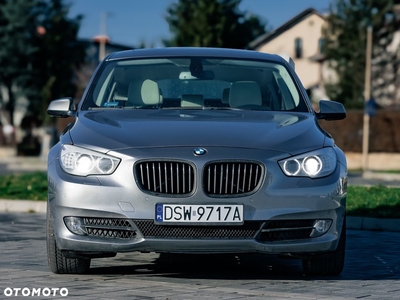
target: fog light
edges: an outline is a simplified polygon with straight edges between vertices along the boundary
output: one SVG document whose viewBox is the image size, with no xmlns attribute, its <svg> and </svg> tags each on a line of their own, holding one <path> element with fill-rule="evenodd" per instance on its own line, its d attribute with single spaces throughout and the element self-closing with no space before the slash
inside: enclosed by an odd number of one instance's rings
<svg viewBox="0 0 400 300">
<path fill-rule="evenodd" d="M 326 233 L 329 229 L 332 223 L 332 220 L 316 220 L 314 223 L 312 232 L 310 236 L 311 237 L 317 237 L 322 235 Z"/>
<path fill-rule="evenodd" d="M 76 217 L 66 217 L 65 216 L 64 221 L 68 229 L 73 233 L 79 235 L 85 235 L 87 234 L 85 226 L 84 227 L 82 218 Z"/>
</svg>

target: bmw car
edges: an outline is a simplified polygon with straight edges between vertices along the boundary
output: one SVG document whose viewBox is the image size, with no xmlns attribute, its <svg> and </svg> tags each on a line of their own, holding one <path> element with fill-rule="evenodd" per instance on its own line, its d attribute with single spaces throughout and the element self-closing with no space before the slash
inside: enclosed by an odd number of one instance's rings
<svg viewBox="0 0 400 300">
<path fill-rule="evenodd" d="M 345 154 L 336 146 L 333 137 L 319 126 L 319 120 L 333 121 L 345 118 L 346 112 L 341 103 L 322 99 L 314 108 L 296 72 L 293 61 L 274 54 L 232 49 L 171 47 L 165 48 L 129 50 L 110 54 L 99 64 L 79 102 L 67 97 L 51 101 L 46 112 L 53 117 L 74 117 L 48 155 L 47 251 L 49 267 L 53 273 L 83 273 L 89 271 L 91 259 L 115 256 L 119 253 L 132 252 L 187 254 L 206 254 L 259 253 L 301 259 L 305 275 L 337 275 L 341 273 L 345 259 L 346 228 L 345 219 L 347 187 L 347 170 Z"/>
</svg>

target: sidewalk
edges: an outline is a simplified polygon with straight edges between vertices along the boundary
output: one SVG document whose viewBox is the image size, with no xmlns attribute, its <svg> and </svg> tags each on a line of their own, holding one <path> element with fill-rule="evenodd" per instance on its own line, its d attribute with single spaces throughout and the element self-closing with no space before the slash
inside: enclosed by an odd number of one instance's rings
<svg viewBox="0 0 400 300">
<path fill-rule="evenodd" d="M 0 147 L 0 176 L 4 175 L 13 174 L 21 174 L 29 172 L 46 171 L 47 166 L 47 162 L 45 158 L 37 157 L 19 157 L 15 155 L 15 150 L 12 148 L 8 148 Z"/>
</svg>

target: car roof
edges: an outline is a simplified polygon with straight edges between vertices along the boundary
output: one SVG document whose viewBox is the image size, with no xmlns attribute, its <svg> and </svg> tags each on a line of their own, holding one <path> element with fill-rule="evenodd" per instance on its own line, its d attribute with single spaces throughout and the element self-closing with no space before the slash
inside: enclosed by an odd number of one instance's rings
<svg viewBox="0 0 400 300">
<path fill-rule="evenodd" d="M 252 50 L 221 48 L 193 47 L 167 47 L 163 48 L 136 49 L 128 50 L 111 53 L 105 60 L 116 60 L 133 58 L 160 57 L 173 57 L 196 56 L 205 56 L 219 58 L 242 59 L 266 60 L 279 63 L 286 62 L 280 55 L 264 53 Z"/>
</svg>

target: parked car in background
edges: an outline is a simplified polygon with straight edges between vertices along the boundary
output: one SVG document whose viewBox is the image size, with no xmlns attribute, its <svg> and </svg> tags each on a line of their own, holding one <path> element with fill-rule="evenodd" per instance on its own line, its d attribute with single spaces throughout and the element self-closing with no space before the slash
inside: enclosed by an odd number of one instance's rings
<svg viewBox="0 0 400 300">
<path fill-rule="evenodd" d="M 201 48 L 159 48 L 123 51 L 111 54 L 98 66 L 77 108 L 70 97 L 50 102 L 48 114 L 54 117 L 75 116 L 75 121 L 68 126 L 48 155 L 48 201 L 47 238 L 48 260 L 51 271 L 58 273 L 82 273 L 89 270 L 91 258 L 114 256 L 118 253 L 136 251 L 166 253 L 264 253 L 302 259 L 305 274 L 336 275 L 342 271 L 345 257 L 345 213 L 347 189 L 347 171 L 345 155 L 335 144 L 331 136 L 319 127 L 317 119 L 338 120 L 345 118 L 345 109 L 340 103 L 324 100 L 319 101 L 319 112 L 315 112 L 306 93 L 291 64 L 280 56 L 244 50 Z"/>
</svg>

